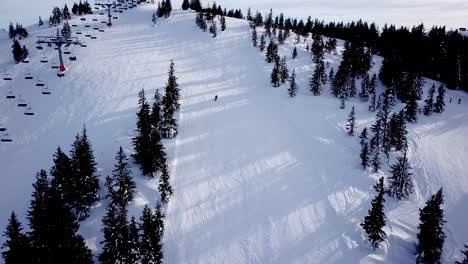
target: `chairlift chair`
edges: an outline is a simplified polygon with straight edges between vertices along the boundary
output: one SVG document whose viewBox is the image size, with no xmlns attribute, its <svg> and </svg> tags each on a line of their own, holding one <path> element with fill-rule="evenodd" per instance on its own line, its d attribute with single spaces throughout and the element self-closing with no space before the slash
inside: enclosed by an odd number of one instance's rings
<svg viewBox="0 0 468 264">
<path fill-rule="evenodd" d="M 91 27 L 91 26 L 87 24 L 87 25 L 84 26 L 87 28 Z"/>
<path fill-rule="evenodd" d="M 19 99 L 17 105 L 19 107 L 27 107 L 27 104 L 23 99 Z"/>
<path fill-rule="evenodd" d="M 116 16 L 114 16 L 113 19 L 118 19 L 118 17 Z"/>
<path fill-rule="evenodd" d="M 51 69 L 59 69 L 59 66 L 55 65 L 53 65 L 52 64 Z"/>
<path fill-rule="evenodd" d="M 29 61 L 30 63 L 29 58 L 26 58 L 20 62 L 25 63 L 29 63 Z"/>
<path fill-rule="evenodd" d="M 97 37 L 95 36 L 91 36 L 91 39 L 97 39 Z"/>
<path fill-rule="evenodd" d="M 2 124 L 0 124 L 0 132 L 2 132 L 6 131 L 6 127 Z"/>
<path fill-rule="evenodd" d="M 36 86 L 39 87 L 44 87 L 45 86 L 45 82 L 42 80 L 38 78 L 37 81 Z"/>
<path fill-rule="evenodd" d="M 71 51 L 64 51 L 63 53 L 66 55 L 70 55 L 71 53 Z"/>
<path fill-rule="evenodd" d="M 29 107 L 31 106 L 27 107 L 24 113 L 26 115 L 30 116 L 34 115 L 34 112 L 33 112 L 31 107 Z"/>
<path fill-rule="evenodd" d="M 69 59 L 71 61 L 76 61 L 77 60 L 76 56 L 70 56 Z"/>
<path fill-rule="evenodd" d="M 6 97 L 6 99 L 15 99 L 16 97 L 13 93 L 12 91 L 8 91 Z"/>
<path fill-rule="evenodd" d="M 77 27 L 79 25 L 75 24 L 72 24 L 72 27 Z"/>
<path fill-rule="evenodd" d="M 47 87 L 49 86 L 45 86 L 44 89 L 43 87 L 41 93 L 45 95 L 50 95 L 51 93 L 49 88 Z"/>
<path fill-rule="evenodd" d="M 105 32 L 105 30 L 104 29 L 100 29 L 99 32 Z"/>
<path fill-rule="evenodd" d="M 86 19 L 87 18 L 83 17 L 79 19 L 82 21 L 85 21 Z"/>
<path fill-rule="evenodd" d="M 3 80 L 10 81 L 12 80 L 12 78 L 9 74 L 5 73 L 3 76 Z"/>
<path fill-rule="evenodd" d="M 7 133 L 3 133 L 0 138 L 0 141 L 3 142 L 11 142 L 13 141 L 9 134 Z"/>
<path fill-rule="evenodd" d="M 28 72 L 28 73 L 25 74 L 25 79 L 28 80 L 32 80 L 33 78 L 32 74 Z"/>
<path fill-rule="evenodd" d="M 98 19 L 97 18 L 93 18 L 93 21 L 98 21 Z"/>
<path fill-rule="evenodd" d="M 48 61 L 45 56 L 39 61 L 42 63 L 48 63 Z"/>
<path fill-rule="evenodd" d="M 43 50 L 43 47 L 39 45 L 35 47 L 37 48 L 35 49 L 42 50 Z"/>
<path fill-rule="evenodd" d="M 77 32 L 74 34 L 80 35 L 83 33 L 81 32 Z"/>
<path fill-rule="evenodd" d="M 99 28 L 98 27 L 94 27 L 93 30 L 99 30 Z"/>
</svg>

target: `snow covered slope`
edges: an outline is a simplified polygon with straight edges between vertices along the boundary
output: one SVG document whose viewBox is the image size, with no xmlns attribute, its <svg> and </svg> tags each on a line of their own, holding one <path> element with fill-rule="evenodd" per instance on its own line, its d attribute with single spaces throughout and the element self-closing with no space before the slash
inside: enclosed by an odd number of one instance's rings
<svg viewBox="0 0 468 264">
<path fill-rule="evenodd" d="M 360 128 L 371 123 L 374 116 L 367 112 L 367 106 L 353 99 L 345 111 L 339 109 L 339 102 L 327 94 L 316 98 L 308 91 L 308 78 L 313 74 L 312 59 L 305 49 L 305 43 L 299 44 L 299 58 L 288 62 L 290 70 L 296 69 L 300 87 L 299 95 L 291 100 L 284 87 L 272 88 L 268 81 L 272 65 L 265 64 L 263 55 L 251 46 L 248 23 L 228 18 L 228 31 L 220 32 L 216 40 L 195 26 L 194 13 L 177 11 L 168 20 L 161 20 L 157 27 L 152 27 L 151 16 L 155 6 L 145 5 L 121 15 L 113 27 L 100 34 L 83 25 L 101 22 L 100 15 L 88 16 L 87 21 L 74 20 L 83 33 L 81 38 L 86 39 L 87 48 L 75 47 L 71 51 L 79 60 L 68 62 L 70 70 L 64 78 L 57 78 L 50 66 L 58 58 L 53 48 L 36 51 L 32 42 L 37 35 L 54 34 L 54 29 L 32 28 L 26 44 L 31 48 L 31 64 L 12 65 L 10 54 L 0 53 L 0 74 L 5 69 L 13 76 L 13 82 L 0 80 L 0 123 L 5 124 L 15 142 L 0 145 L 2 184 L 0 185 L 0 229 L 3 230 L 10 210 L 18 212 L 24 221 L 35 171 L 50 167 L 54 150 L 59 145 L 68 150 L 74 136 L 86 123 L 103 180 L 110 173 L 119 144 L 131 153 L 131 139 L 135 125 L 137 93 L 143 87 L 150 98 L 155 90 L 163 87 L 171 58 L 175 64 L 182 95 L 177 139 L 165 142 L 170 160 L 174 194 L 167 208 L 165 250 L 166 263 L 413 263 L 419 208 L 432 193 L 444 186 L 446 196 L 447 232 L 444 260 L 453 262 L 468 235 L 463 219 L 466 218 L 468 200 L 468 95 L 455 91 L 448 91 L 447 100 L 453 96 L 454 103 L 447 103 L 447 112 L 430 118 L 422 117 L 417 125 L 410 126 L 410 159 L 415 170 L 417 193 L 408 201 L 398 202 L 389 198 L 386 203 L 388 242 L 373 254 L 367 246 L 359 226 L 374 195 L 372 186 L 379 176 L 361 171 L 357 154 L 360 152 L 357 138 L 346 136 L 343 126 L 352 104 L 355 106 Z M 146 202 L 153 205 L 158 197 L 156 183 L 142 178 L 135 167 L 139 195 L 131 205 L 130 213 L 138 215 Z M 99 232 L 104 205 L 98 205 L 80 231 L 96 254 L 102 237 Z M 10 89 L 31 104 L 36 116 L 27 117 L 15 102 L 4 98 Z M 46 82 L 53 94 L 46 96 L 35 86 L 37 76 Z M 335 70 L 341 57 L 327 54 L 326 59 Z M 290 55 L 293 46 L 292 39 L 279 49 L 284 54 Z M 10 42 L 3 36 L 0 40 L 1 50 L 9 50 Z M 85 30 L 97 36 L 96 41 L 84 37 Z M 25 72 L 33 72 L 34 80 L 24 80 Z M 51 62 L 46 64 L 39 63 L 44 54 Z M 375 58 L 374 71 L 377 71 L 381 58 Z M 99 22 L 91 22 L 93 17 L 99 17 Z M 462 97 L 463 105 L 454 102 Z"/>
</svg>

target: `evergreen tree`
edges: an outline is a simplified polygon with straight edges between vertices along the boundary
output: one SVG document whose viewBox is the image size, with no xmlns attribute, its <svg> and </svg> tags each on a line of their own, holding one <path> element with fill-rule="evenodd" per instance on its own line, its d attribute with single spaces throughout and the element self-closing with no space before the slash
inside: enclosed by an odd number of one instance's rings
<svg viewBox="0 0 468 264">
<path fill-rule="evenodd" d="M 15 38 L 17 34 L 12 22 L 10 22 L 9 27 L 9 37 L 10 39 L 14 39 Z"/>
<path fill-rule="evenodd" d="M 297 92 L 298 88 L 296 80 L 296 73 L 295 69 L 294 69 L 289 80 L 289 83 L 290 85 L 288 89 L 288 93 L 290 97 L 295 97 Z"/>
<path fill-rule="evenodd" d="M 414 192 L 413 180 L 412 179 L 411 167 L 407 158 L 406 149 L 402 156 L 397 158 L 397 163 L 391 166 L 391 171 L 392 175 L 389 179 L 389 195 L 398 199 L 399 200 L 406 198 Z"/>
<path fill-rule="evenodd" d="M 276 60 L 274 65 L 270 78 L 273 85 L 273 87 L 279 87 L 281 85 L 280 72 L 280 65 L 278 60 Z"/>
<path fill-rule="evenodd" d="M 42 26 L 44 23 L 40 15 L 39 17 L 38 26 Z"/>
<path fill-rule="evenodd" d="M 406 134 L 407 136 L 406 124 L 404 116 L 404 112 L 403 110 L 398 114 L 394 113 L 390 119 L 389 126 L 389 131 L 388 142 L 389 146 L 395 147 L 395 149 L 399 151 L 404 149 L 407 147 L 407 143 Z"/>
<path fill-rule="evenodd" d="M 426 206 L 422 209 L 420 209 L 420 223 L 418 227 L 419 231 L 418 236 L 418 252 L 417 263 L 440 263 L 440 256 L 441 258 L 444 242 L 446 237 L 443 229 L 445 221 L 444 218 L 444 212 L 441 207 L 444 201 L 443 200 L 442 188 L 426 202 Z"/>
<path fill-rule="evenodd" d="M 104 240 L 100 243 L 104 245 L 102 252 L 99 256 L 99 261 L 104 264 L 129 263 L 130 245 L 128 224 L 127 217 L 127 209 L 124 207 L 117 207 L 112 204 L 107 208 L 107 212 L 102 221 L 103 225 L 102 231 L 104 235 Z"/>
<path fill-rule="evenodd" d="M 71 205 L 75 214 L 79 220 L 83 220 L 89 216 L 89 211 L 92 204 L 99 199 L 98 193 L 99 187 L 99 182 L 98 175 L 96 175 L 97 169 L 91 144 L 88 138 L 86 129 L 84 126 L 81 134 L 76 136 L 75 142 L 72 144 L 71 157 L 71 161 L 73 172 L 73 181 L 75 189 L 74 194 L 72 199 L 73 201 Z"/>
<path fill-rule="evenodd" d="M 355 111 L 354 106 L 353 106 L 351 111 L 348 117 L 346 128 L 348 132 L 346 133 L 350 136 L 354 136 L 354 131 L 356 122 L 355 115 Z"/>
<path fill-rule="evenodd" d="M 369 84 L 370 80 L 369 79 L 369 75 L 366 73 L 363 78 L 361 84 L 361 89 L 359 95 L 360 100 L 364 102 L 367 102 L 369 99 Z"/>
<path fill-rule="evenodd" d="M 360 139 L 361 151 L 360 156 L 361 160 L 361 164 L 365 170 L 368 165 L 369 165 L 369 146 L 367 136 L 367 128 L 364 128 L 359 137 Z"/>
<path fill-rule="evenodd" d="M 134 217 L 132 216 L 129 224 L 128 231 L 128 250 L 129 248 L 128 255 L 128 263 L 140 263 L 140 254 L 139 229 L 138 225 Z"/>
<path fill-rule="evenodd" d="M 320 61 L 316 61 L 315 68 L 312 78 L 309 80 L 309 84 L 311 91 L 313 95 L 317 96 L 321 95 L 323 88 L 323 87 L 326 83 L 326 79 L 325 66 L 323 60 L 318 60 Z"/>
<path fill-rule="evenodd" d="M 142 215 L 140 219 L 141 223 L 141 231 L 142 231 L 140 243 L 140 248 L 141 262 L 145 263 L 163 264 L 162 238 L 159 227 L 157 225 L 155 218 L 155 216 L 149 207 L 145 205 Z"/>
<path fill-rule="evenodd" d="M 150 108 L 145 96 L 144 90 L 141 90 L 138 95 L 139 97 L 139 105 L 140 109 L 137 115 L 137 136 L 133 140 L 133 144 L 135 153 L 132 156 L 136 163 L 139 165 L 143 175 L 150 175 L 155 171 L 152 165 L 151 134 L 150 136 L 152 130 L 151 123 Z"/>
<path fill-rule="evenodd" d="M 364 218 L 364 222 L 361 225 L 368 235 L 368 239 L 370 243 L 373 250 L 379 247 L 380 243 L 385 240 L 386 234 L 383 229 L 386 225 L 384 209 L 384 201 L 385 203 L 384 194 L 384 179 L 385 178 L 381 177 L 376 185 L 374 185 L 374 188 L 377 193 L 376 197 L 371 201 L 372 207 L 368 212 L 368 215 Z"/>
<path fill-rule="evenodd" d="M 190 8 L 190 4 L 188 0 L 183 0 L 182 6 L 181 6 L 183 10 L 188 10 Z"/>
<path fill-rule="evenodd" d="M 165 226 L 164 223 L 165 214 L 162 211 L 162 206 L 160 202 L 157 202 L 156 207 L 156 209 L 154 215 L 154 219 L 157 232 L 158 231 L 161 238 L 163 237 L 164 233 Z"/>
<path fill-rule="evenodd" d="M 416 123 L 418 119 L 417 117 L 418 109 L 419 109 L 417 101 L 416 95 L 413 94 L 408 100 L 405 109 L 405 117 L 407 121 L 412 123 Z"/>
<path fill-rule="evenodd" d="M 252 31 L 252 45 L 255 47 L 257 47 L 257 34 L 256 27 L 254 27 Z"/>
<path fill-rule="evenodd" d="M 23 233 L 23 229 L 22 225 L 14 212 L 12 212 L 9 219 L 9 222 L 3 235 L 5 237 L 5 241 L 1 248 L 6 250 L 2 252 L 2 256 L 5 264 L 28 263 L 32 263 L 31 253 L 32 253 L 29 239 L 27 235 Z"/>
<path fill-rule="evenodd" d="M 72 31 L 71 33 L 71 28 L 68 23 L 69 22 L 64 22 L 63 27 L 61 31 L 62 36 L 67 39 L 68 39 L 71 37 Z"/>
<path fill-rule="evenodd" d="M 225 16 L 222 15 L 220 18 L 221 31 L 225 31 L 227 27 L 226 24 L 226 20 Z"/>
<path fill-rule="evenodd" d="M 173 193 L 173 191 L 169 181 L 170 179 L 169 171 L 166 163 L 162 167 L 161 171 L 161 175 L 159 181 L 158 189 L 160 193 L 161 197 L 161 201 L 164 203 L 168 202 Z"/>
<path fill-rule="evenodd" d="M 218 37 L 217 36 L 217 23 L 213 21 L 211 25 L 210 26 L 209 30 L 213 37 L 214 38 Z"/>
<path fill-rule="evenodd" d="M 75 201 L 76 185 L 75 179 L 73 177 L 72 161 L 61 149 L 59 146 L 54 156 L 53 162 L 54 164 L 50 171 L 50 175 L 52 176 L 52 181 L 54 181 L 59 188 L 63 196 L 64 201 L 69 205 L 73 205 Z"/>
<path fill-rule="evenodd" d="M 106 186 L 108 190 L 108 196 L 111 200 L 111 204 L 125 208 L 133 199 L 135 191 L 136 185 L 131 175 L 130 167 L 128 163 L 128 159 L 121 146 L 116 156 L 116 163 L 114 166 L 112 177 L 108 176 L 106 178 Z"/>
<path fill-rule="evenodd" d="M 265 49 L 266 45 L 265 35 L 263 33 L 260 38 L 259 48 L 262 53 Z"/>
<path fill-rule="evenodd" d="M 433 85 L 430 89 L 428 93 L 427 99 L 423 102 L 425 102 L 425 107 L 424 105 L 423 111 L 424 115 L 428 116 L 432 114 L 434 106 L 434 98 L 435 88 L 435 84 L 433 84 Z"/>
<path fill-rule="evenodd" d="M 296 60 L 297 54 L 298 56 L 297 49 L 295 46 L 292 53 L 292 57 L 293 61 L 295 58 Z"/>
<path fill-rule="evenodd" d="M 62 11 L 62 15 L 63 19 L 67 20 L 70 19 L 71 19 L 71 15 L 68 7 L 66 3 Z"/>
<path fill-rule="evenodd" d="M 280 59 L 278 53 L 278 47 L 276 43 L 272 40 L 271 40 L 267 48 L 266 57 L 266 62 L 270 63 L 275 62 L 279 62 Z"/>
<path fill-rule="evenodd" d="M 286 82 L 289 78 L 289 72 L 286 61 L 286 56 L 285 56 L 280 60 L 279 65 L 279 77 L 281 84 L 287 83 Z"/>
<path fill-rule="evenodd" d="M 373 155 L 371 165 L 372 163 L 373 172 L 375 172 L 375 173 L 379 171 L 381 165 L 380 162 L 380 148 L 379 146 L 375 146 L 375 149 L 373 149 L 372 154 Z"/>
<path fill-rule="evenodd" d="M 18 63 L 25 59 L 26 57 L 24 53 L 24 51 L 19 42 L 15 39 L 13 41 L 12 49 L 13 57 L 16 63 Z"/>
<path fill-rule="evenodd" d="M 328 78 L 331 82 L 333 81 L 335 77 L 334 69 L 332 66 L 329 72 L 328 77 Z"/>
<path fill-rule="evenodd" d="M 460 261 L 455 262 L 455 264 L 468 264 L 468 247 L 467 245 L 463 246 L 465 247 L 465 250 L 462 250 L 461 253 L 462 253 L 464 258 L 463 259 L 460 263 Z"/>
<path fill-rule="evenodd" d="M 162 133 L 162 127 L 161 129 L 162 123 L 162 113 L 161 115 L 162 109 L 162 103 L 161 96 L 159 92 L 159 89 L 156 89 L 152 108 L 150 118 L 151 116 L 151 120 L 152 128 L 156 130 L 160 133 Z"/>
<path fill-rule="evenodd" d="M 443 85 L 441 84 L 438 89 L 438 93 L 435 104 L 434 105 L 434 112 L 439 113 L 440 113 L 444 112 L 445 108 L 445 89 Z"/>
</svg>

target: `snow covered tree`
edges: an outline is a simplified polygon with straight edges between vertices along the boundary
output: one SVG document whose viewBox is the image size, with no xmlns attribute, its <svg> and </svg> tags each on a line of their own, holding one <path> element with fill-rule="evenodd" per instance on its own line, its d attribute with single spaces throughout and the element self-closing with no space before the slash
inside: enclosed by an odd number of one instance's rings
<svg viewBox="0 0 468 264">
<path fill-rule="evenodd" d="M 191 0 L 190 5 L 190 9 L 195 10 L 193 11 L 199 12 L 203 9 L 202 8 L 201 4 L 199 0 Z"/>
<path fill-rule="evenodd" d="M 154 221 L 156 228 L 159 233 L 159 234 L 161 237 L 162 238 L 164 234 L 165 227 L 164 223 L 165 215 L 162 210 L 162 206 L 160 202 L 157 202 L 154 214 Z"/>
<path fill-rule="evenodd" d="M 292 58 L 293 60 L 297 58 L 298 52 L 297 54 L 297 49 L 295 46 L 292 53 Z"/>
<path fill-rule="evenodd" d="M 265 35 L 263 33 L 260 38 L 259 45 L 259 49 L 262 53 L 265 49 L 266 45 Z"/>
<path fill-rule="evenodd" d="M 66 22 L 68 21 L 64 22 L 63 27 L 61 31 L 62 36 L 67 39 L 69 39 L 71 37 L 72 31 L 71 33 L 71 28 L 68 22 Z"/>
<path fill-rule="evenodd" d="M 9 34 L 9 38 L 12 39 L 14 39 L 16 36 L 16 31 L 12 22 L 10 22 L 9 27 L 9 31 L 8 29 Z"/>
<path fill-rule="evenodd" d="M 386 234 L 383 229 L 386 225 L 384 209 L 384 201 L 385 203 L 384 194 L 384 179 L 385 178 L 381 177 L 376 185 L 374 185 L 374 188 L 377 193 L 376 197 L 371 201 L 372 207 L 368 212 L 368 215 L 364 218 L 364 222 L 361 225 L 368 235 L 368 239 L 370 243 L 373 250 L 377 249 L 380 243 L 385 240 Z"/>
<path fill-rule="evenodd" d="M 323 60 L 318 60 L 320 61 L 316 61 L 315 68 L 312 78 L 309 80 L 309 84 L 311 91 L 313 95 L 317 96 L 321 95 L 323 88 L 323 87 L 326 83 L 326 79 L 325 66 Z"/>
<path fill-rule="evenodd" d="M 356 123 L 355 114 L 355 110 L 354 106 L 353 106 L 351 111 L 348 117 L 346 128 L 347 132 L 348 130 L 347 134 L 350 136 L 354 136 L 355 125 Z"/>
<path fill-rule="evenodd" d="M 410 96 L 407 102 L 405 109 L 405 117 L 408 122 L 412 123 L 416 123 L 418 119 L 417 116 L 419 109 L 416 95 L 411 95 L 413 96 Z"/>
<path fill-rule="evenodd" d="M 136 163 L 139 165 L 143 175 L 151 175 L 154 171 L 152 160 L 151 139 L 150 135 L 152 129 L 151 124 L 150 107 L 146 99 L 144 90 L 141 90 L 138 95 L 139 99 L 139 105 L 140 109 L 137 115 L 137 136 L 133 138 L 133 144 L 135 153 L 132 156 Z"/>
<path fill-rule="evenodd" d="M 167 164 L 163 164 L 161 170 L 161 175 L 159 181 L 158 189 L 160 193 L 161 197 L 161 201 L 164 203 L 168 202 L 173 193 L 173 191 L 169 181 L 170 177 L 168 168 Z"/>
<path fill-rule="evenodd" d="M 40 15 L 39 17 L 38 26 L 42 26 L 44 23 Z"/>
<path fill-rule="evenodd" d="M 71 19 L 71 15 L 68 7 L 67 4 L 65 4 L 63 10 L 62 9 L 62 14 L 63 20 L 64 18 L 66 20 Z"/>
<path fill-rule="evenodd" d="M 418 236 L 418 252 L 417 263 L 440 263 L 444 242 L 446 237 L 443 229 L 445 221 L 444 218 L 444 212 L 441 207 L 443 204 L 443 199 L 442 188 L 426 202 L 426 206 L 422 209 L 420 209 L 420 223 L 418 227 L 419 231 Z"/>
<path fill-rule="evenodd" d="M 458 261 L 454 263 L 457 264 L 468 264 L 468 245 L 463 246 L 465 247 L 465 250 L 462 250 L 461 253 L 462 253 L 464 258 L 463 259 L 462 261 Z"/>
<path fill-rule="evenodd" d="M 217 36 L 217 23 L 213 21 L 213 24 L 212 22 L 209 28 L 209 32 L 212 34 L 213 38 L 216 38 Z"/>
<path fill-rule="evenodd" d="M 140 246 L 139 237 L 140 237 L 138 224 L 137 223 L 135 219 L 136 218 L 132 216 L 128 227 L 128 262 L 126 263 L 140 263 Z"/>
<path fill-rule="evenodd" d="M 273 84 L 273 87 L 278 87 L 281 85 L 280 72 L 280 65 L 278 59 L 275 63 L 270 76 L 271 83 Z"/>
<path fill-rule="evenodd" d="M 224 15 L 223 14 L 220 18 L 221 31 L 225 31 L 227 27 L 226 24 L 226 19 Z"/>
<path fill-rule="evenodd" d="M 124 207 L 118 207 L 112 204 L 107 208 L 107 212 L 102 220 L 103 226 L 102 231 L 104 235 L 104 240 L 100 243 L 103 245 L 103 249 L 99 257 L 99 261 L 103 264 L 128 263 L 129 253 L 130 253 L 129 242 L 129 233 L 127 217 L 127 209 Z"/>
<path fill-rule="evenodd" d="M 409 197 L 414 191 L 413 181 L 412 177 L 411 167 L 407 158 L 407 154 L 405 149 L 403 156 L 397 158 L 397 163 L 391 166 L 391 171 L 392 175 L 389 179 L 389 195 L 398 199 L 399 200 Z"/>
<path fill-rule="evenodd" d="M 278 63 L 280 59 L 278 53 L 278 45 L 272 40 L 271 40 L 267 48 L 266 55 L 266 62 L 270 63 L 278 61 Z"/>
<path fill-rule="evenodd" d="M 108 196 L 111 200 L 111 204 L 125 208 L 133 199 L 135 192 L 136 185 L 131 174 L 130 167 L 128 163 L 128 159 L 121 146 L 116 156 L 116 163 L 113 171 L 112 176 L 107 176 L 105 184 L 108 190 Z"/>
<path fill-rule="evenodd" d="M 251 39 L 252 41 L 252 45 L 255 47 L 257 47 L 257 32 L 256 27 L 253 27 L 252 31 L 252 35 Z"/>
<path fill-rule="evenodd" d="M 13 211 L 10 216 L 8 224 L 4 233 L 3 234 L 5 241 L 1 248 L 6 250 L 2 252 L 2 256 L 5 264 L 28 263 L 32 263 L 31 253 L 32 253 L 30 242 L 28 236 L 23 232 L 23 228 L 15 213 Z"/>
<path fill-rule="evenodd" d="M 190 4 L 188 0 L 183 0 L 182 6 L 181 6 L 183 10 L 188 10 L 190 8 Z"/>
<path fill-rule="evenodd" d="M 434 106 L 434 98 L 435 88 L 435 84 L 433 84 L 428 93 L 428 95 L 425 101 L 425 106 L 424 104 L 423 111 L 424 115 L 428 116 L 432 114 Z"/>
<path fill-rule="evenodd" d="M 92 204 L 99 199 L 98 193 L 99 187 L 99 182 L 98 175 L 96 175 L 97 170 L 92 147 L 87 135 L 86 127 L 83 127 L 82 134 L 76 136 L 74 143 L 72 144 L 71 157 L 71 161 L 73 173 L 73 179 L 75 190 L 74 194 L 72 198 L 73 202 L 71 205 L 77 218 L 82 221 L 89 216 L 89 211 Z"/>
<path fill-rule="evenodd" d="M 366 73 L 363 78 L 361 84 L 361 89 L 359 93 L 359 97 L 361 101 L 366 102 L 369 100 L 369 88 L 368 88 L 370 80 L 369 79 L 369 75 Z"/>
<path fill-rule="evenodd" d="M 438 89 L 438 93 L 435 104 L 434 105 L 434 112 L 439 113 L 440 113 L 444 112 L 445 108 L 445 89 L 443 85 L 441 84 Z"/>
<path fill-rule="evenodd" d="M 399 114 L 394 113 L 390 119 L 389 126 L 388 138 L 388 142 L 389 146 L 394 147 L 395 147 L 396 150 L 400 151 L 406 148 L 407 146 L 407 141 L 406 136 L 408 132 L 406 129 L 406 124 L 404 114 L 404 110 L 401 110 Z"/>
<path fill-rule="evenodd" d="M 154 97 L 154 99 L 150 116 L 151 118 L 151 122 L 152 128 L 156 130 L 160 133 L 162 133 L 162 128 L 161 130 L 162 122 L 162 101 L 161 96 L 159 92 L 159 89 L 156 89 Z"/>
<path fill-rule="evenodd" d="M 70 158 L 62 151 L 60 147 L 58 147 L 53 159 L 54 164 L 50 171 L 50 175 L 52 176 L 52 180 L 56 182 L 56 184 L 60 189 L 64 200 L 67 204 L 72 205 L 75 203 L 74 196 L 76 192 L 76 187 L 75 180 L 73 176 L 72 162 Z"/>
<path fill-rule="evenodd" d="M 365 170 L 368 165 L 369 165 L 369 147 L 367 135 L 367 128 L 364 128 L 359 137 L 360 139 L 361 151 L 360 156 L 361 160 L 361 164 Z"/>
<path fill-rule="evenodd" d="M 28 49 L 22 48 L 19 42 L 15 39 L 13 41 L 12 49 L 13 57 L 16 63 L 18 63 L 24 60 L 27 56 L 26 52 L 24 51 Z"/>
<path fill-rule="evenodd" d="M 286 82 L 289 78 L 289 72 L 286 61 L 286 56 L 285 56 L 280 60 L 279 65 L 279 77 L 281 84 L 287 83 Z"/>
<path fill-rule="evenodd" d="M 296 80 L 296 72 L 294 68 L 293 71 L 289 80 L 289 84 L 290 84 L 288 89 L 288 93 L 290 97 L 295 97 L 297 92 L 298 88 Z"/>
<path fill-rule="evenodd" d="M 142 263 L 148 263 L 161 264 L 163 263 L 162 238 L 160 231 L 160 228 L 157 224 L 156 218 L 151 209 L 147 206 L 145 206 L 142 215 L 140 219 L 142 225 L 140 226 L 142 233 L 140 241 L 140 254 Z"/>
<path fill-rule="evenodd" d="M 171 60 L 171 63 L 168 75 L 168 80 L 166 84 L 165 90 L 165 94 L 162 101 L 163 113 L 162 132 L 163 138 L 174 138 L 177 134 L 177 121 L 175 117 L 175 113 L 180 107 L 179 98 L 180 100 L 179 90 L 175 73 L 174 64 Z"/>
</svg>

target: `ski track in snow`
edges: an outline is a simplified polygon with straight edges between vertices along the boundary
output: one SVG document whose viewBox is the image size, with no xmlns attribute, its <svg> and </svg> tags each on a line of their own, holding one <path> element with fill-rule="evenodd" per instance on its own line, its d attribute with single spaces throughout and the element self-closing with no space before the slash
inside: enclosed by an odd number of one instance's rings
<svg viewBox="0 0 468 264">
<path fill-rule="evenodd" d="M 120 144 L 130 154 L 137 107 L 137 93 L 144 87 L 148 99 L 152 99 L 155 89 L 164 87 L 170 60 L 174 60 L 181 93 L 178 137 L 165 143 L 169 159 L 174 194 L 167 207 L 165 242 L 166 263 L 411 263 L 414 257 L 419 208 L 432 193 L 443 186 L 446 194 L 447 237 L 443 259 L 451 263 L 458 256 L 468 232 L 463 220 L 468 208 L 468 179 L 466 173 L 468 118 L 466 105 L 447 104 L 447 112 L 429 117 L 420 116 L 419 124 L 409 126 L 410 158 L 415 174 L 416 193 L 408 200 L 399 202 L 387 197 L 386 207 L 388 239 L 376 252 L 370 251 L 359 227 L 374 195 L 372 186 L 382 173 L 388 175 L 388 165 L 378 174 L 363 173 L 358 160 L 359 146 L 357 137 L 350 138 L 343 129 L 351 104 L 356 107 L 359 131 L 374 120 L 366 105 L 354 100 L 348 102 L 346 111 L 339 110 L 339 102 L 328 95 L 328 84 L 322 97 L 311 96 L 307 84 L 314 68 L 304 42 L 297 44 L 299 55 L 295 62 L 290 59 L 294 36 L 279 51 L 288 56 L 289 70 L 296 69 L 300 89 L 296 98 L 288 98 L 285 86 L 273 89 L 268 81 L 272 65 L 265 64 L 262 54 L 251 46 L 249 27 L 245 21 L 227 18 L 228 28 L 215 39 L 195 26 L 194 13 L 175 11 L 169 20 L 160 20 L 155 28 L 151 24 L 151 13 L 155 6 L 144 5 L 119 15 L 114 26 L 97 35 L 97 40 L 86 40 L 88 48 L 70 48 L 79 61 L 67 63 L 70 69 L 60 80 L 50 68 L 57 55 L 51 47 L 37 52 L 32 42 L 37 35 L 54 34 L 54 29 L 30 27 L 31 36 L 26 42 L 31 52 L 31 63 L 12 66 L 9 54 L 0 54 L 0 72 L 6 69 L 15 79 L 10 83 L 0 79 L 0 123 L 5 124 L 15 142 L 11 144 L 0 144 L 2 171 L 0 229 L 4 229 L 9 212 L 14 209 L 26 223 L 25 218 L 35 172 L 42 168 L 50 168 L 55 148 L 59 145 L 67 151 L 76 133 L 86 124 L 100 170 L 101 180 L 112 171 L 116 151 Z M 129 212 L 138 217 L 144 204 L 154 205 L 158 198 L 157 179 L 147 180 L 134 169 L 139 190 Z M 93 251 L 99 253 L 102 236 L 99 231 L 106 203 L 102 200 L 93 211 L 91 217 L 81 225 L 80 231 Z M 36 115 L 28 118 L 10 101 L 4 98 L 10 87 L 32 105 Z M 24 80 L 24 73 L 32 71 L 47 83 L 53 94 L 45 97 L 32 81 Z M 447 96 L 467 102 L 468 98 L 463 92 L 448 91 Z M 94 24 L 90 19 L 100 15 L 87 16 L 87 21 L 71 20 L 85 33 L 84 24 Z M 326 55 L 326 60 L 336 69 L 341 59 L 335 55 Z M 0 47 L 9 50 L 10 41 L 0 35 Z M 44 54 L 51 60 L 47 65 L 38 62 Z M 377 72 L 382 59 L 376 57 L 373 71 Z M 426 89 L 433 83 L 428 80 Z"/>
</svg>

